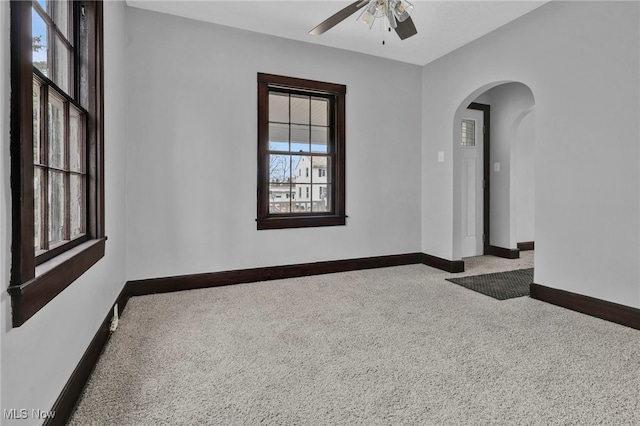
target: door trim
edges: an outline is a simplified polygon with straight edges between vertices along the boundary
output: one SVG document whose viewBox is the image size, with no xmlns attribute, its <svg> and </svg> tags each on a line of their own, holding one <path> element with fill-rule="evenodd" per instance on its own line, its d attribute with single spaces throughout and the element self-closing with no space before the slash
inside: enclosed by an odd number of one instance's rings
<svg viewBox="0 0 640 426">
<path fill-rule="evenodd" d="M 479 110 L 483 112 L 483 127 L 484 131 L 483 136 L 483 178 L 484 182 L 483 189 L 483 254 L 490 254 L 490 105 L 473 102 L 469 104 L 468 109 Z"/>
</svg>

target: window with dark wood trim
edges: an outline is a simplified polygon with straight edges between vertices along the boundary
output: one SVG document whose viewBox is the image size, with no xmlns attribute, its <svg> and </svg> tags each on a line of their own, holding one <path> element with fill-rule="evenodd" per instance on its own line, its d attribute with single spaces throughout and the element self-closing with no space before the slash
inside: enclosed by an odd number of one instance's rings
<svg viewBox="0 0 640 426">
<path fill-rule="evenodd" d="M 258 172 L 257 229 L 270 229 L 345 225 L 345 211 L 345 104 L 346 86 L 337 84 L 266 74 L 258 73 Z"/>
<path fill-rule="evenodd" d="M 10 1 L 11 81 L 11 138 L 12 248 L 11 282 L 8 290 L 12 298 L 12 317 L 14 326 L 20 326 L 87 270 L 104 255 L 105 238 L 104 223 L 102 32 L 102 1 Z"/>
</svg>

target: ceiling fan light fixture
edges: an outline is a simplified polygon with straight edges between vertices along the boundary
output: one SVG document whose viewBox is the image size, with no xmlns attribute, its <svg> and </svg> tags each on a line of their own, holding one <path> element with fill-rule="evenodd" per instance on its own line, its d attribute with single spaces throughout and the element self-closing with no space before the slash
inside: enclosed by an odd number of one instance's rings
<svg viewBox="0 0 640 426">
<path fill-rule="evenodd" d="M 410 16 L 413 6 L 408 0 L 357 0 L 331 16 L 309 31 L 310 34 L 317 35 L 322 34 L 355 13 L 357 11 L 361 11 L 356 20 L 368 25 L 370 29 L 378 18 L 381 18 L 380 25 L 381 30 L 385 27 L 385 17 L 388 22 L 388 29 L 394 28 L 401 41 L 418 33 Z"/>
<path fill-rule="evenodd" d="M 358 16 L 357 20 L 367 25 L 371 28 L 376 18 L 376 16 L 369 11 L 370 10 L 366 9 Z"/>
<path fill-rule="evenodd" d="M 411 13 L 414 8 L 413 4 L 405 0 L 398 0 L 393 8 L 394 14 L 396 18 L 399 22 L 403 22 L 409 17 Z"/>
<path fill-rule="evenodd" d="M 397 26 L 396 17 L 394 12 L 393 9 L 389 9 L 387 15 L 390 27 L 395 29 Z"/>
<path fill-rule="evenodd" d="M 367 5 L 356 19 L 368 25 L 371 30 L 373 24 L 376 19 L 386 17 L 390 27 L 396 29 L 398 25 L 398 22 L 403 22 L 409 18 L 410 14 L 414 7 L 413 4 L 406 0 L 369 0 Z"/>
</svg>

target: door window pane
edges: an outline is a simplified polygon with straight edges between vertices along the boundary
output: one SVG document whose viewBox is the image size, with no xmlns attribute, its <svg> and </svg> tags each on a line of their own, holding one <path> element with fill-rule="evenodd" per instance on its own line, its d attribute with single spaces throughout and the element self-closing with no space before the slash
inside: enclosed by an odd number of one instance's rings
<svg viewBox="0 0 640 426">
<path fill-rule="evenodd" d="M 461 146 L 467 146 L 471 147 L 475 146 L 475 120 L 471 119 L 463 119 L 461 127 Z"/>
</svg>

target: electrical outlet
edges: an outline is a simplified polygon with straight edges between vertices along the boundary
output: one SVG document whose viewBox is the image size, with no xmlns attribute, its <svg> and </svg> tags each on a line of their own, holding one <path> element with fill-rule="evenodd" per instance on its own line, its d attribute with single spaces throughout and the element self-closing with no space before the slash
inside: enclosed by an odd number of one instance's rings
<svg viewBox="0 0 640 426">
<path fill-rule="evenodd" d="M 118 306 L 117 302 L 114 306 L 114 312 L 110 325 L 110 331 L 113 332 L 117 329 L 118 325 L 118 319 L 119 321 L 118 312 Z"/>
</svg>

